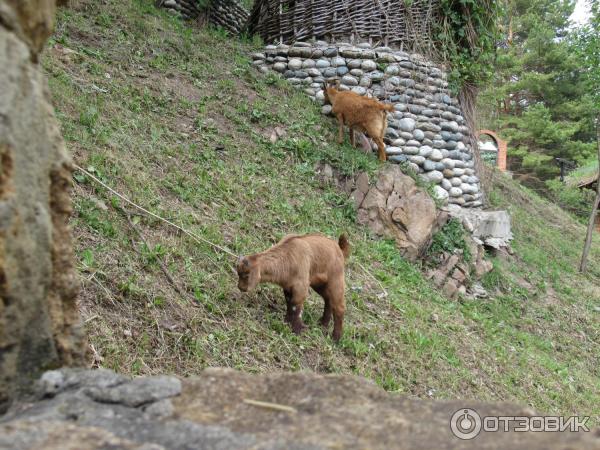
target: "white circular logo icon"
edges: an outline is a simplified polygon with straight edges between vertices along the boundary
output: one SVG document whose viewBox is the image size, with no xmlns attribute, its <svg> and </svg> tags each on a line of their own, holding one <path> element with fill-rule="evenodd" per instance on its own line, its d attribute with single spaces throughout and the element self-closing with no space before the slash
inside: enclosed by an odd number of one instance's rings
<svg viewBox="0 0 600 450">
<path fill-rule="evenodd" d="M 460 439 L 465 440 L 469 440 L 475 438 L 480 432 L 482 427 L 482 423 L 480 415 L 475 410 L 467 408 L 463 408 L 456 411 L 452 416 L 450 420 L 450 427 L 453 434 Z"/>
</svg>

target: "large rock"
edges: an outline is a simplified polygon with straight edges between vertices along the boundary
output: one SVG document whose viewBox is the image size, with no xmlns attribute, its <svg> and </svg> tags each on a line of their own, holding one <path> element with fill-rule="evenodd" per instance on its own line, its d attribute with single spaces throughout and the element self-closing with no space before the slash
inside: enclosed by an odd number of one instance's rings
<svg viewBox="0 0 600 450">
<path fill-rule="evenodd" d="M 52 32 L 54 25 L 54 18 L 57 5 L 65 4 L 68 0 L 0 0 L 0 22 L 3 33 L 8 31 L 26 47 L 32 61 L 36 62 L 39 54 L 43 48 L 47 39 Z M 6 60 L 3 60 L 3 69 L 5 66 Z"/>
<path fill-rule="evenodd" d="M 600 438 L 597 433 L 481 432 L 471 441 L 462 441 L 453 434 L 449 423 L 466 408 L 473 409 L 481 417 L 514 416 L 527 417 L 540 414 L 530 408 L 506 403 L 496 405 L 468 400 L 440 401 L 422 400 L 385 392 L 372 382 L 355 376 L 305 373 L 254 375 L 227 369 L 211 368 L 203 371 L 198 377 L 182 380 L 182 391 L 163 396 L 157 390 L 156 399 L 136 407 L 123 403 L 107 403 L 96 400 L 89 395 L 90 390 L 104 388 L 95 384 L 88 371 L 75 372 L 62 370 L 56 377 L 74 381 L 51 392 L 41 391 L 38 398 L 11 411 L 0 423 L 0 449 L 88 450 L 93 449 L 203 449 L 306 450 L 329 449 L 506 449 L 510 448 L 592 450 L 600 449 Z M 154 378 L 141 378 L 137 387 L 155 385 Z M 115 388 L 132 383 L 126 380 L 119 380 Z M 105 373 L 99 380 L 111 378 Z M 448 289 L 455 288 L 449 280 Z"/>
<path fill-rule="evenodd" d="M 7 407 L 11 399 L 26 389 L 42 368 L 59 365 L 81 364 L 85 347 L 82 330 L 75 301 L 78 290 L 77 278 L 73 266 L 70 232 L 67 224 L 71 209 L 69 191 L 71 183 L 71 166 L 49 102 L 46 82 L 37 61 L 39 53 L 52 30 L 55 5 L 54 0 L 0 0 L 0 282 L 0 412 Z"/>
<path fill-rule="evenodd" d="M 452 207 L 449 210 L 450 215 L 457 218 L 462 221 L 466 228 L 473 230 L 473 236 L 481 243 L 494 248 L 508 247 L 513 237 L 511 230 L 510 216 L 507 211 L 502 210 L 496 211 L 485 211 L 477 209 L 471 209 Z"/>
<path fill-rule="evenodd" d="M 403 174 L 399 166 L 390 166 L 381 171 L 375 184 L 366 194 L 363 201 L 359 204 L 358 217 L 359 222 L 370 227 L 376 234 L 394 238 L 402 254 L 410 260 L 416 260 L 422 255 L 429 245 L 432 235 L 447 220 L 447 214 L 438 210 L 434 201 L 426 191 L 418 187 L 413 179 Z"/>
</svg>

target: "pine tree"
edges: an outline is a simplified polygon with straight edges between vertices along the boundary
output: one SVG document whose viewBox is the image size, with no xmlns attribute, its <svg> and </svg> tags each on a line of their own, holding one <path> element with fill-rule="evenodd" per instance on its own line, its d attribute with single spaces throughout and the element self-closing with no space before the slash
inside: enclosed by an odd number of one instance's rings
<svg viewBox="0 0 600 450">
<path fill-rule="evenodd" d="M 495 78 L 480 96 L 480 107 L 486 112 L 481 120 L 486 128 L 498 129 L 501 135 L 509 141 L 509 169 L 518 174 L 529 174 L 531 179 L 543 181 L 557 176 L 559 171 L 554 159 L 558 157 L 582 163 L 595 155 L 594 115 L 592 111 L 592 100 L 578 53 L 574 52 L 569 29 L 569 17 L 574 10 L 573 0 L 505 0 L 501 27 L 504 39 L 499 45 Z"/>
</svg>

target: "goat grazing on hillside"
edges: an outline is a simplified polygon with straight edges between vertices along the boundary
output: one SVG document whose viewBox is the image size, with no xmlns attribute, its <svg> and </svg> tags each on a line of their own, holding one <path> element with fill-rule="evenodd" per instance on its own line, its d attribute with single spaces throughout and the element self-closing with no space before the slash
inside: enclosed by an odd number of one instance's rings
<svg viewBox="0 0 600 450">
<path fill-rule="evenodd" d="M 337 117 L 339 124 L 339 133 L 338 142 L 342 144 L 345 123 L 349 127 L 351 144 L 354 145 L 355 140 L 354 133 L 354 129 L 367 134 L 377 144 L 379 160 L 386 161 L 385 145 L 383 140 L 387 127 L 387 117 L 386 112 L 390 112 L 394 111 L 393 105 L 382 103 L 375 99 L 363 96 L 351 91 L 341 91 L 332 85 L 327 85 L 324 91 L 325 101 L 332 105 L 332 112 Z"/>
<path fill-rule="evenodd" d="M 341 235 L 337 243 L 321 234 L 309 234 L 305 235 L 287 235 L 278 243 L 266 251 L 247 256 L 240 257 L 237 262 L 238 286 L 243 293 L 253 289 L 260 283 L 273 283 L 283 288 L 287 306 L 286 322 L 290 323 L 294 333 L 299 334 L 305 327 L 301 317 L 305 300 L 311 287 L 322 297 L 325 303 L 321 324 L 325 329 L 329 324 L 332 314 L 334 319 L 333 340 L 338 341 L 342 334 L 345 301 L 344 294 L 345 288 L 344 265 L 350 253 L 350 246 L 345 235 Z"/>
</svg>

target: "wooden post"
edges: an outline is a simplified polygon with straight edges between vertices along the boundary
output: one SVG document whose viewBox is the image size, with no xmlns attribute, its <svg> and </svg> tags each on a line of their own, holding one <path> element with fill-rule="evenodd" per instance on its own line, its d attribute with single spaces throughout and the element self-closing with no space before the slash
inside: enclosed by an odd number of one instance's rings
<svg viewBox="0 0 600 450">
<path fill-rule="evenodd" d="M 597 134 L 598 158 L 599 167 L 598 168 L 598 175 L 595 199 L 590 217 L 581 261 L 579 269 L 580 272 L 585 272 L 587 264 L 587 260 L 592 241 L 592 234 L 594 229 L 596 217 L 598 209 L 598 205 L 600 202 L 600 116 L 598 116 L 596 120 Z"/>
</svg>

